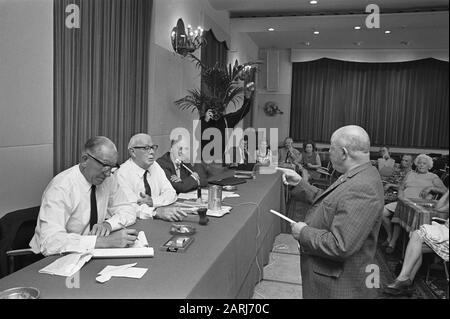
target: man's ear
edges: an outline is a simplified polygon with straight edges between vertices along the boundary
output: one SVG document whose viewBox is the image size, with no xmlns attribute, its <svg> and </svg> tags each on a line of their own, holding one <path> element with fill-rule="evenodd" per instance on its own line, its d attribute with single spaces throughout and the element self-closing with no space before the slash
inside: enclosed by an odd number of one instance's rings
<svg viewBox="0 0 450 319">
<path fill-rule="evenodd" d="M 83 167 L 86 167 L 87 166 L 87 162 L 88 158 L 89 158 L 87 154 L 82 154 L 81 157 L 80 161 L 80 165 Z"/>
</svg>

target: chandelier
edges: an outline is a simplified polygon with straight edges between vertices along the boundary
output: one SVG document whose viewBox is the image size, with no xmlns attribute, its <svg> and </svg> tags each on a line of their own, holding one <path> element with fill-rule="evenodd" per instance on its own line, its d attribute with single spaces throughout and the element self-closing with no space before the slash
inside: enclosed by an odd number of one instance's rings
<svg viewBox="0 0 450 319">
<path fill-rule="evenodd" d="M 203 37 L 203 29 L 199 26 L 195 30 L 189 25 L 185 28 L 183 20 L 181 18 L 177 20 L 177 25 L 172 29 L 171 36 L 171 40 L 174 51 L 179 54 L 183 56 L 194 52 L 200 47 L 206 43 L 206 41 Z"/>
</svg>

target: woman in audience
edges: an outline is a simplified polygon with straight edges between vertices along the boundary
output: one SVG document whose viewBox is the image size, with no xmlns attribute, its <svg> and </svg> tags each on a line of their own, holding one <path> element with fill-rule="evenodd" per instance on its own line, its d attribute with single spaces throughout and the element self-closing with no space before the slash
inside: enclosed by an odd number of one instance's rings
<svg viewBox="0 0 450 319">
<path fill-rule="evenodd" d="M 435 208 L 437 211 L 447 213 L 447 219 L 444 225 L 433 222 L 433 225 L 422 225 L 419 230 L 414 231 L 411 235 L 410 240 L 406 249 L 404 261 L 401 272 L 394 281 L 386 286 L 383 290 L 384 293 L 390 295 L 396 295 L 411 294 L 414 278 L 422 263 L 422 253 L 425 252 L 430 251 L 430 248 L 443 259 L 448 262 L 449 260 L 449 221 L 448 217 L 449 207 L 449 191 L 447 191 L 444 196 L 440 199 Z"/>
<path fill-rule="evenodd" d="M 314 142 L 312 141 L 308 141 L 303 144 L 304 152 L 302 153 L 301 162 L 303 167 L 307 169 L 311 178 L 316 179 L 320 177 L 320 175 L 316 170 L 321 167 L 321 160 L 319 155 L 316 151 L 316 147 Z"/>
<path fill-rule="evenodd" d="M 436 174 L 429 172 L 433 165 L 432 159 L 428 156 L 424 154 L 420 154 L 416 158 L 414 162 L 416 166 L 416 171 L 412 171 L 408 173 L 399 187 L 398 194 L 398 199 L 409 198 L 430 198 L 432 192 L 442 194 L 446 192 L 447 190 L 444 184 Z M 390 218 L 395 211 L 396 210 L 397 202 L 386 204 L 383 213 L 383 224 L 387 233 L 387 240 L 382 244 L 386 247 L 386 253 L 390 254 L 394 252 L 397 240 L 400 234 L 401 229 L 399 224 L 395 222 L 395 217 L 392 221 Z M 392 228 L 392 222 L 394 225 Z"/>
<path fill-rule="evenodd" d="M 381 175 L 384 176 L 389 176 L 393 174 L 395 164 L 395 160 L 390 157 L 389 147 L 385 146 L 384 146 L 380 148 L 380 152 L 381 158 L 378 158 L 378 169 Z"/>
<path fill-rule="evenodd" d="M 270 165 L 272 160 L 272 153 L 270 149 L 266 140 L 261 140 L 259 146 L 258 150 L 256 150 L 256 156 L 255 154 L 256 162 L 261 164 L 264 165 Z"/>
</svg>

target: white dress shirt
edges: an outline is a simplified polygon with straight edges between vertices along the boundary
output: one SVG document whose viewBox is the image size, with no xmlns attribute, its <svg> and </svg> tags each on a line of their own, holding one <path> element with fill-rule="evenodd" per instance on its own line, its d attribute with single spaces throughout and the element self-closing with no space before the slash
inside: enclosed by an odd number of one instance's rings
<svg viewBox="0 0 450 319">
<path fill-rule="evenodd" d="M 30 246 L 34 253 L 40 253 L 47 255 L 69 252 L 85 252 L 94 249 L 97 236 L 88 235 L 90 228 L 90 218 L 91 210 L 90 203 L 91 185 L 81 173 L 78 164 L 55 176 L 44 191 L 34 236 L 30 242 Z M 134 208 L 127 199 L 124 192 L 120 188 L 114 175 L 105 179 L 102 184 L 96 186 L 96 191 L 98 223 L 107 222 L 111 225 L 112 231 L 134 224 L 136 220 L 136 213 Z"/>
<path fill-rule="evenodd" d="M 153 207 L 150 207 L 146 204 L 139 205 L 137 204 L 133 204 L 137 213 L 137 217 L 142 219 L 153 218 L 157 207 L 166 206 L 171 204 L 177 200 L 176 192 L 167 178 L 164 171 L 156 161 L 148 168 L 147 180 L 150 186 L 152 195 Z M 124 190 L 129 202 L 135 203 L 141 198 L 140 193 L 145 194 L 145 190 L 143 177 L 145 173 L 145 170 L 138 166 L 132 159 L 129 159 L 122 164 L 116 173 L 120 187 Z"/>
</svg>

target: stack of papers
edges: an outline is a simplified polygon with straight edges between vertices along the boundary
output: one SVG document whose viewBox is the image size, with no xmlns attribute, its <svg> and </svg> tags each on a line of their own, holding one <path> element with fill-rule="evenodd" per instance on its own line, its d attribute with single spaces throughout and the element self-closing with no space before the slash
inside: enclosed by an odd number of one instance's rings
<svg viewBox="0 0 450 319">
<path fill-rule="evenodd" d="M 43 273 L 47 274 L 63 276 L 67 277 L 71 277 L 81 269 L 83 265 L 87 262 L 92 258 L 92 254 L 88 253 L 72 253 L 59 258 L 52 263 L 38 271 L 39 273 Z"/>
<path fill-rule="evenodd" d="M 93 250 L 92 254 L 94 258 L 118 258 L 141 257 L 154 257 L 154 252 L 153 248 L 149 246 L 147 239 L 144 232 L 140 231 L 135 242 L 133 246 L 125 248 L 98 248 Z"/>
<path fill-rule="evenodd" d="M 147 272 L 148 268 L 142 268 L 134 267 L 137 263 L 129 264 L 118 266 L 113 266 L 107 265 L 103 270 L 98 273 L 99 276 L 96 279 L 98 282 L 103 283 L 111 279 L 111 277 L 120 277 L 133 278 L 140 279 Z"/>
<path fill-rule="evenodd" d="M 197 190 L 186 193 L 181 193 L 178 195 L 178 199 L 183 199 L 188 200 L 197 199 Z M 240 197 L 240 195 L 234 192 L 228 191 L 222 191 L 222 200 L 225 198 Z M 202 195 L 202 199 L 207 200 L 208 196 L 208 189 L 202 189 L 201 191 Z"/>
</svg>

